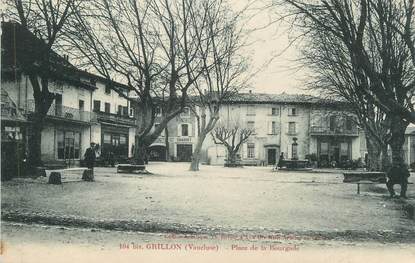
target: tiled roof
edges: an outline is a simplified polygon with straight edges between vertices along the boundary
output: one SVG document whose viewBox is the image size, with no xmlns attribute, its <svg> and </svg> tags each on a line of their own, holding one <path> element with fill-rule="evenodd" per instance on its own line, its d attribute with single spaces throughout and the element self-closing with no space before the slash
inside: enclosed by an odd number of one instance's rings
<svg viewBox="0 0 415 263">
<path fill-rule="evenodd" d="M 8 69 L 21 68 L 26 64 L 35 64 L 41 60 L 44 55 L 46 43 L 38 38 L 32 33 L 23 27 L 19 23 L 11 22 L 2 22 L 2 70 Z M 50 58 L 51 68 L 49 72 L 53 78 L 69 81 L 88 89 L 95 89 L 95 86 L 90 83 L 81 80 L 81 77 L 85 77 L 105 82 L 109 81 L 102 77 L 79 69 L 62 56 L 52 50 L 50 53 Z M 113 83 L 117 86 L 128 89 L 129 87 L 121 83 L 113 81 Z M 38 61 L 34 63 L 33 61 Z"/>
<path fill-rule="evenodd" d="M 337 104 L 341 103 L 341 102 L 317 97 L 309 95 L 301 94 L 292 94 L 282 93 L 278 94 L 256 93 L 239 93 L 232 96 L 233 97 L 227 101 L 230 103 L 247 103 L 262 104 L 267 103 L 290 104 L 326 104 L 330 105 Z"/>
</svg>

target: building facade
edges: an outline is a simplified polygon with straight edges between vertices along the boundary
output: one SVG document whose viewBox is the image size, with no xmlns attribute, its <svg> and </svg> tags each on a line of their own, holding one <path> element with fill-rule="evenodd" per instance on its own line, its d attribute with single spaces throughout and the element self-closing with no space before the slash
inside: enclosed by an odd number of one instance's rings
<svg viewBox="0 0 415 263">
<path fill-rule="evenodd" d="M 109 89 L 110 85 L 128 96 L 129 90 L 127 86 L 116 82 L 109 83 L 106 79 L 76 68 L 65 58 L 53 52 L 51 56 L 52 63 L 60 68 L 59 74 L 50 74 L 48 89 L 54 96 L 54 100 L 47 113 L 41 136 L 41 157 L 43 162 L 50 165 L 55 164 L 69 166 L 79 166 L 85 151 L 93 141 L 98 144 L 98 155 L 103 159 L 107 158 L 108 152 L 113 152 L 115 159 L 125 159 L 129 157 L 135 131 L 135 119 L 130 114 L 130 106 L 126 98 L 119 95 L 113 90 Z M 27 57 L 45 43 L 29 32 L 24 30 L 19 24 L 10 22 L 2 22 L 2 72 L 1 89 L 7 94 L 27 120 L 26 128 L 30 127 L 31 117 L 35 109 L 33 90 L 29 77 L 20 65 L 18 52 L 28 52 Z M 27 146 L 27 137 L 22 139 Z M 2 124 L 6 123 L 2 115 Z"/>
<path fill-rule="evenodd" d="M 197 127 L 197 119 L 195 113 L 191 111 L 189 107 L 185 107 L 182 113 L 181 113 L 170 121 L 165 129 L 155 142 L 152 143 L 149 148 L 149 161 L 164 161 L 168 160 L 175 161 L 191 161 L 192 154 L 196 143 L 198 134 Z M 161 108 L 156 108 L 156 116 L 154 128 L 160 123 L 160 119 L 163 113 Z"/>
<path fill-rule="evenodd" d="M 318 165 L 323 167 L 336 166 L 341 166 L 343 163 L 361 158 L 363 160 L 366 152 L 364 134 L 358 129 L 352 116 L 341 109 L 335 104 L 310 96 L 302 95 L 241 93 L 222 105 L 220 111 L 220 120 L 217 125 L 231 126 L 235 125 L 239 127 L 253 129 L 254 133 L 240 149 L 239 156 L 244 165 L 275 165 L 278 161 L 279 157 L 282 153 L 285 159 L 298 159 L 303 160 L 309 158 L 311 154 L 317 159 Z M 223 165 L 227 157 L 227 150 L 221 145 L 215 144 L 210 134 L 203 143 L 202 162 L 217 165 Z M 188 145 L 196 144 L 197 137 L 197 119 L 193 117 L 189 122 L 192 128 L 192 136 L 173 136 L 169 140 L 172 145 L 169 151 L 171 155 L 177 156 L 184 150 L 180 144 L 187 140 Z M 180 125 L 187 122 L 177 117 L 169 123 L 169 130 L 176 131 L 180 135 Z"/>
</svg>

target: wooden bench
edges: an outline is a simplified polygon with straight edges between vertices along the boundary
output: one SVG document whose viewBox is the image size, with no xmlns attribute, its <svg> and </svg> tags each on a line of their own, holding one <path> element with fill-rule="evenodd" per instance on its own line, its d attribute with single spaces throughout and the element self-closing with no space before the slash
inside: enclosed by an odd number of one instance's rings
<svg viewBox="0 0 415 263">
<path fill-rule="evenodd" d="M 357 185 L 357 194 L 360 194 L 360 184 L 385 184 L 387 180 L 386 179 L 386 173 L 382 172 L 365 172 L 361 171 L 363 172 L 348 172 L 343 174 L 344 178 L 343 182 L 346 183 L 356 183 Z"/>
<path fill-rule="evenodd" d="M 117 167 L 117 173 L 141 173 L 146 171 L 145 166 L 146 165 L 142 165 L 126 164 L 119 164 Z"/>
</svg>

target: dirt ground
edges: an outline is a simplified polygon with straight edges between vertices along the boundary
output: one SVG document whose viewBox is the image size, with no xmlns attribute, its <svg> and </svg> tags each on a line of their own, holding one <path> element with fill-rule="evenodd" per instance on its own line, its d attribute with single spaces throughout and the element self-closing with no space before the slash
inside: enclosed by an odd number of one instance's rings
<svg viewBox="0 0 415 263">
<path fill-rule="evenodd" d="M 343 231 L 347 230 L 366 231 L 397 231 L 414 230 L 415 222 L 404 218 L 399 202 L 387 198 L 386 187 L 382 185 L 363 187 L 360 195 L 356 195 L 356 185 L 342 183 L 342 174 L 328 173 L 273 172 L 270 167 L 227 168 L 203 165 L 200 172 L 189 172 L 186 163 L 154 163 L 147 167 L 154 175 L 117 175 L 115 168 L 96 168 L 95 182 L 69 182 L 62 185 L 49 185 L 39 180 L 16 180 L 2 183 L 2 203 L 3 213 L 30 214 L 53 217 L 66 217 L 90 220 L 122 220 L 172 225 L 176 224 L 205 229 L 214 228 L 229 229 L 305 231 Z M 410 200 L 415 197 L 411 184 L 409 194 Z"/>
<path fill-rule="evenodd" d="M 388 262 L 392 261 L 409 262 L 415 255 L 415 221 L 404 217 L 401 200 L 388 198 L 385 185 L 362 186 L 360 195 L 356 195 L 356 185 L 343 183 L 342 173 L 276 172 L 270 167 L 227 168 L 203 165 L 200 172 L 189 172 L 187 163 L 152 163 L 147 167 L 154 175 L 117 174 L 115 168 L 96 168 L 95 175 L 96 182 L 81 182 L 78 175 L 67 175 L 66 182 L 61 185 L 48 185 L 45 178 L 13 180 L 2 184 L 2 242 L 4 262 L 46 262 L 53 261 L 59 253 L 61 262 L 93 262 L 97 260 L 107 262 L 136 262 L 138 258 L 144 262 L 173 262 L 172 258 L 182 262 L 210 262 L 214 261 L 257 262 L 259 256 L 262 262 L 325 262 L 334 258 L 347 262 Z M 415 190 L 411 184 L 408 195 L 411 202 L 415 197 Z"/>
</svg>

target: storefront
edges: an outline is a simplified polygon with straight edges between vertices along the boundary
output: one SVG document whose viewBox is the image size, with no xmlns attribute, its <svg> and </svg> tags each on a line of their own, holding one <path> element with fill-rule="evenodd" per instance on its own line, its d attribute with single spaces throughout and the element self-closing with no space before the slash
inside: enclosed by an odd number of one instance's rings
<svg viewBox="0 0 415 263">
<path fill-rule="evenodd" d="M 118 127 L 106 125 L 101 125 L 101 157 L 106 160 L 113 158 L 117 162 L 122 161 L 128 159 L 128 137 L 129 131 L 127 127 Z"/>
<path fill-rule="evenodd" d="M 176 155 L 177 157 L 177 161 L 184 162 L 190 162 L 192 158 L 193 149 L 193 145 L 191 144 L 177 144 L 176 147 L 177 150 Z"/>
<path fill-rule="evenodd" d="M 19 177 L 25 175 L 26 148 L 26 133 L 27 123 L 26 119 L 23 115 L 17 108 L 13 101 L 9 98 L 8 93 L 1 89 L 1 180 L 9 180 L 14 177 Z"/>
<path fill-rule="evenodd" d="M 351 161 L 352 157 L 351 152 L 352 154 L 352 143 L 350 138 L 338 137 L 324 137 L 318 139 L 318 144 L 317 151 L 319 166 L 322 167 L 335 167 L 340 166 L 346 162 Z"/>
</svg>

